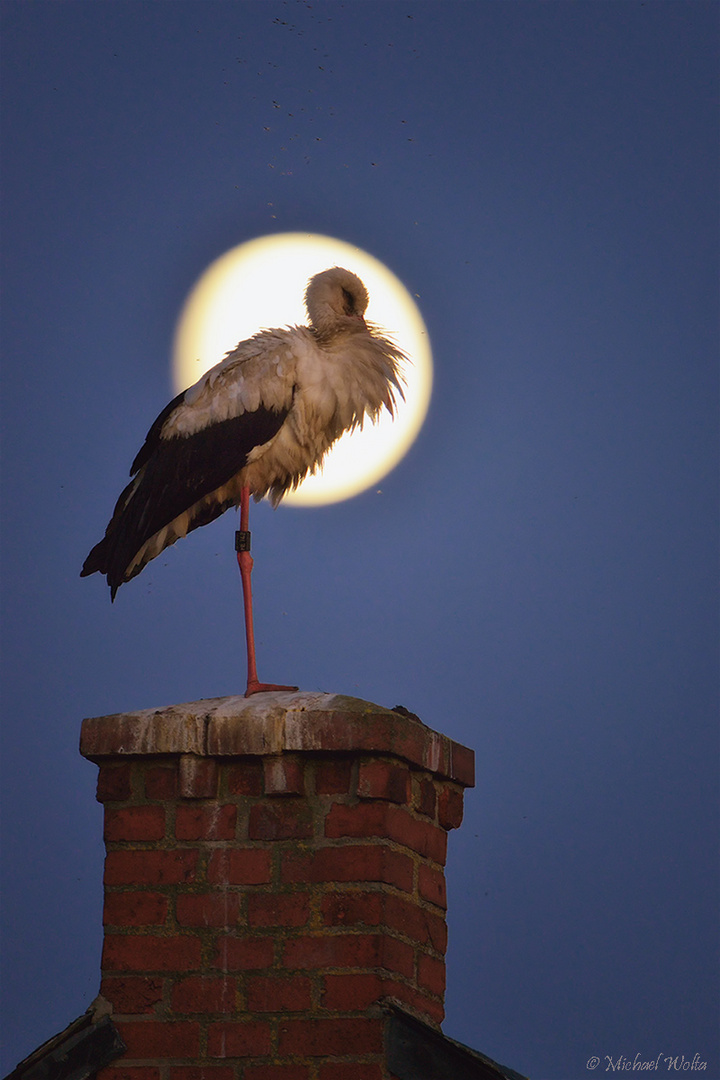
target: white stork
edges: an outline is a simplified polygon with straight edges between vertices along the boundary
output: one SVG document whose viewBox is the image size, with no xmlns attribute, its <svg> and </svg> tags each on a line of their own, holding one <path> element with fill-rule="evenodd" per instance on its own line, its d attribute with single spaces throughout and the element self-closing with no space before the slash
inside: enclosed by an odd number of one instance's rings
<svg viewBox="0 0 720 1080">
<path fill-rule="evenodd" d="M 239 345 L 188 389 L 172 400 L 154 421 L 131 468 L 132 479 L 119 498 L 103 539 L 91 550 L 80 574 L 105 573 L 113 600 L 119 586 L 141 572 L 145 565 L 178 539 L 239 504 L 241 509 L 240 531 L 235 536 L 243 587 L 248 657 L 247 696 L 258 691 L 296 688 L 258 682 L 253 633 L 248 521 L 250 494 L 257 501 L 267 494 L 273 506 L 319 465 L 330 446 L 346 431 L 362 426 L 365 417 L 375 421 L 384 406 L 393 416 L 397 393 L 402 397 L 400 366 L 406 358 L 402 351 L 376 327 L 364 321 L 369 296 L 361 280 L 348 270 L 337 267 L 316 274 L 308 284 L 304 299 L 311 325 L 261 331 Z"/>
</svg>

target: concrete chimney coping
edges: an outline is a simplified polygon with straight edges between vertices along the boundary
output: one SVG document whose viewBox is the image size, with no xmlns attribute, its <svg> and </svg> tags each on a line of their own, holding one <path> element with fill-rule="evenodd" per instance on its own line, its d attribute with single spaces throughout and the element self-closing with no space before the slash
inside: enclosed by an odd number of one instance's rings
<svg viewBox="0 0 720 1080">
<path fill-rule="evenodd" d="M 474 751 L 427 727 L 416 717 L 346 695 L 300 692 L 264 692 L 251 697 L 231 696 L 86 719 L 81 728 L 80 753 L 95 763 L 111 757 L 192 754 L 204 757 L 267 756 L 290 752 L 389 754 L 469 788 L 474 785 Z"/>
</svg>

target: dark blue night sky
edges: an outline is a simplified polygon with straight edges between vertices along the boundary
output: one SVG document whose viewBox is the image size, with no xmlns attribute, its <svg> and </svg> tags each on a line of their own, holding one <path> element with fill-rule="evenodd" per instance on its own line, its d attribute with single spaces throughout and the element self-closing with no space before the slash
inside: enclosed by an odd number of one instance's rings
<svg viewBox="0 0 720 1080">
<path fill-rule="evenodd" d="M 322 509 L 256 507 L 253 518 L 257 637 L 265 677 L 405 707 L 477 752 L 478 777 L 461 830 L 450 837 L 447 1033 L 537 1080 L 571 1080 L 605 1071 L 606 1057 L 700 1054 L 708 1077 L 720 1077 L 717 1029 L 717 674 L 718 6 L 707 3 L 376 2 L 4 0 L 2 16 L 2 426 L 4 1071 L 85 1010 L 99 989 L 103 852 L 94 768 L 77 754 L 82 717 L 243 692 L 245 672 L 232 513 L 174 546 L 110 601 L 104 581 L 78 578 L 83 559 L 101 534 L 148 426 L 171 395 L 169 357 L 175 323 L 188 290 L 209 263 L 233 245 L 271 232 L 308 231 L 336 236 L 376 255 L 416 294 L 433 345 L 436 380 L 430 414 L 416 444 L 376 491 Z"/>
</svg>

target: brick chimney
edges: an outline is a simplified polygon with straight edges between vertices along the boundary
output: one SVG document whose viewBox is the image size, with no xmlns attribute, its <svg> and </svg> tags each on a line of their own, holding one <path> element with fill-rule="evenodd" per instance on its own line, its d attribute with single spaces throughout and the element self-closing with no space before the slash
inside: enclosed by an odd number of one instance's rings
<svg viewBox="0 0 720 1080">
<path fill-rule="evenodd" d="M 446 930 L 444 866 L 448 831 L 462 822 L 463 789 L 473 784 L 474 754 L 430 729 L 405 710 L 388 710 L 354 698 L 326 694 L 273 693 L 250 698 L 232 697 L 85 720 L 80 753 L 100 766 L 97 797 L 105 806 L 105 890 L 101 993 L 111 1005 L 113 1022 L 126 1046 L 126 1053 L 100 1073 L 101 1080 L 378 1080 L 389 1077 L 383 1049 L 382 1002 L 392 1001 L 437 1029 L 444 1016 Z"/>
</svg>

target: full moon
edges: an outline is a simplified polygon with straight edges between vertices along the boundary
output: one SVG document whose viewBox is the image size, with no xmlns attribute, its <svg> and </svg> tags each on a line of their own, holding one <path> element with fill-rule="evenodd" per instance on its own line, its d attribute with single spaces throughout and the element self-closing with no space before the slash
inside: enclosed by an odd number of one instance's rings
<svg viewBox="0 0 720 1080">
<path fill-rule="evenodd" d="M 366 423 L 362 429 L 342 436 L 327 455 L 321 468 L 282 500 L 286 503 L 308 506 L 345 500 L 378 483 L 400 461 L 414 441 L 426 416 L 432 389 L 432 355 L 427 331 L 414 299 L 395 275 L 371 254 L 345 242 L 318 234 L 288 233 L 261 237 L 234 247 L 212 263 L 193 287 L 182 310 L 175 334 L 172 367 L 176 393 L 185 389 L 241 342 L 261 329 L 308 322 L 303 299 L 307 282 L 314 274 L 338 264 L 358 274 L 370 293 L 367 321 L 378 325 L 403 349 L 410 361 L 404 368 L 404 401 L 399 400 L 394 421 L 385 411 L 376 424 Z"/>
</svg>

